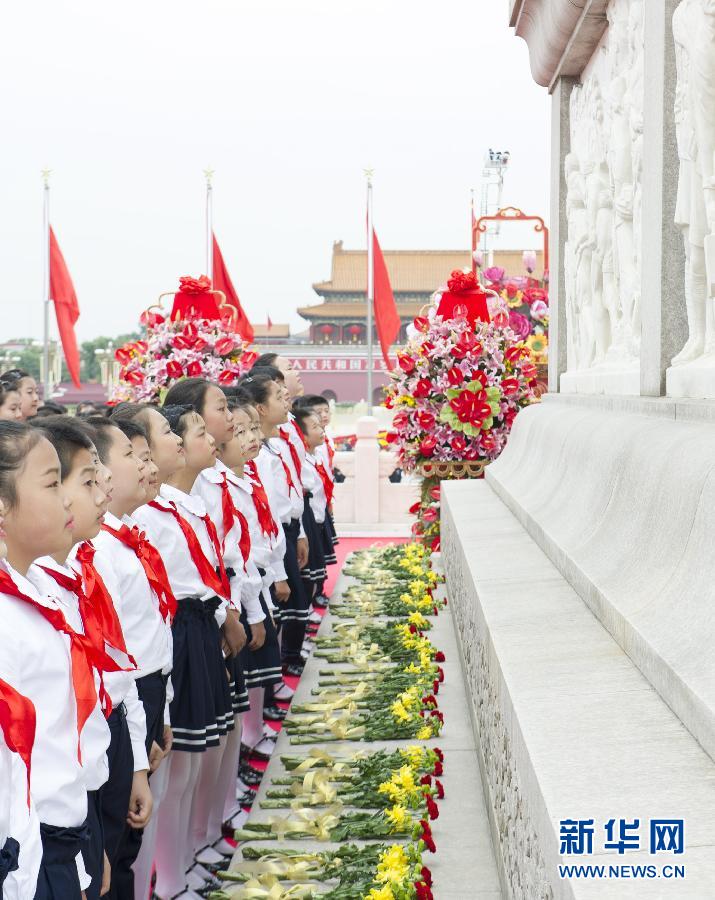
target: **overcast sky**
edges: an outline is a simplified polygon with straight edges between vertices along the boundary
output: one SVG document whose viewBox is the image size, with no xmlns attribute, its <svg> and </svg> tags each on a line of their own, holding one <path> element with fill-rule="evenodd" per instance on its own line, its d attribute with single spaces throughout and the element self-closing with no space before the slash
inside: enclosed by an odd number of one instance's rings
<svg viewBox="0 0 715 900">
<path fill-rule="evenodd" d="M 5 5 L 1 63 L 3 135 L 0 174 L 0 339 L 42 335 L 41 168 L 51 167 L 51 219 L 77 288 L 81 312 L 77 330 L 81 339 L 133 329 L 141 311 L 184 275 L 205 272 L 203 168 L 214 168 L 214 226 L 236 286 L 252 320 L 301 324 L 294 307 L 318 300 L 310 284 L 329 276 L 332 241 L 343 238 L 346 248 L 364 248 L 365 166 L 375 168 L 375 224 L 383 249 L 467 247 L 469 187 L 479 185 L 484 152 L 489 146 L 512 151 L 503 202 L 548 216 L 548 96 L 530 78 L 526 45 L 508 28 L 507 0 L 176 0 L 128 0 L 114 4 L 92 0 L 29 0 Z M 525 230 L 504 239 L 510 246 L 534 245 Z"/>
</svg>

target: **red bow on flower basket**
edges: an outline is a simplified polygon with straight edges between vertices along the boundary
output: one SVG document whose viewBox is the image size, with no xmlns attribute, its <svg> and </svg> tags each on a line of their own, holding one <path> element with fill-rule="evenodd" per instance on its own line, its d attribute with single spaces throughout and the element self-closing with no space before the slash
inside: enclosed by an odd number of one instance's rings
<svg viewBox="0 0 715 900">
<path fill-rule="evenodd" d="M 217 300 L 218 292 L 212 290 L 210 278 L 202 274 L 198 279 L 188 276 L 181 277 L 179 291 L 174 294 L 174 301 L 170 317 L 172 321 L 180 319 L 202 318 L 212 320 L 220 320 L 219 304 Z"/>
<path fill-rule="evenodd" d="M 479 285 L 473 272 L 465 273 L 455 269 L 447 283 L 448 289 L 443 293 L 436 313 L 446 319 L 465 317 L 474 328 L 477 320 L 486 321 L 490 320 L 487 304 L 486 295 Z"/>
</svg>

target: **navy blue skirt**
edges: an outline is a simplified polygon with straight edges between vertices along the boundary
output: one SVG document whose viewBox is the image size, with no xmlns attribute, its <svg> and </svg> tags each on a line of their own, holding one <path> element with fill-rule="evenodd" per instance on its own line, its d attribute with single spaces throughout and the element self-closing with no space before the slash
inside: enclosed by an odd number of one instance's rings
<svg viewBox="0 0 715 900">
<path fill-rule="evenodd" d="M 288 523 L 283 525 L 286 538 L 286 550 L 284 558 L 284 566 L 291 593 L 285 604 L 277 604 L 281 611 L 281 623 L 285 624 L 292 621 L 306 623 L 309 615 L 311 604 L 311 598 L 307 592 L 299 570 L 297 558 L 297 541 L 300 529 L 300 523 L 297 518 Z"/>
<path fill-rule="evenodd" d="M 309 502 L 309 497 L 306 496 L 304 512 L 302 518 L 303 526 L 309 545 L 309 557 L 307 566 L 301 570 L 301 578 L 309 584 L 321 583 L 325 581 L 327 577 L 326 563 L 323 546 L 323 540 L 321 532 L 322 527 L 317 524 Z"/>
<path fill-rule="evenodd" d="M 220 736 L 233 729 L 233 702 L 229 678 L 223 654 L 221 633 L 214 613 L 221 602 L 216 597 L 205 601 L 192 597 L 179 599 L 177 613 L 172 624 L 173 644 L 173 659 L 172 680 L 174 695 L 170 708 L 174 750 L 189 752 L 203 752 L 207 747 L 218 746 Z"/>
<path fill-rule="evenodd" d="M 241 621 L 246 631 L 248 639 L 247 645 L 241 650 L 239 656 L 247 688 L 251 688 L 277 684 L 282 681 L 281 655 L 276 629 L 265 601 L 261 593 L 259 599 L 265 618 L 263 622 L 266 636 L 263 646 L 257 650 L 249 650 L 248 645 L 252 638 L 251 626 L 247 621 L 245 610 L 241 611 Z"/>
<path fill-rule="evenodd" d="M 323 523 L 319 526 L 322 543 L 324 557 L 326 565 L 331 565 L 336 563 L 337 559 L 334 548 L 335 543 L 333 539 L 333 529 L 332 531 L 329 515 L 326 510 L 326 517 Z"/>
<path fill-rule="evenodd" d="M 230 690 L 232 702 L 232 707 L 234 715 L 248 711 L 250 706 L 246 682 L 241 661 L 240 655 L 226 658 L 225 663 L 229 678 Z"/>
</svg>

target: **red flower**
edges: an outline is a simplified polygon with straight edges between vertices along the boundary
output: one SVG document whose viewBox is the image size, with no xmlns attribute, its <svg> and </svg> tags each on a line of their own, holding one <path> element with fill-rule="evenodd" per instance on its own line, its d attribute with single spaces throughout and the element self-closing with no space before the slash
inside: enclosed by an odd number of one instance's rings
<svg viewBox="0 0 715 900">
<path fill-rule="evenodd" d="M 222 337 L 216 341 L 214 349 L 217 354 L 221 356 L 228 356 L 235 348 L 237 346 L 235 341 L 229 337 Z"/>
<path fill-rule="evenodd" d="M 444 799 L 444 790 L 442 782 L 435 778 L 435 784 L 437 791 L 437 795 L 438 799 Z"/>
<path fill-rule="evenodd" d="M 427 332 L 429 328 L 429 320 L 425 317 L 419 316 L 415 318 L 413 323 L 415 328 L 419 331 L 423 333 Z"/>
<path fill-rule="evenodd" d="M 145 310 L 140 317 L 140 323 L 150 329 L 152 329 L 165 322 L 165 317 L 160 314 L 152 312 L 149 310 Z"/>
<path fill-rule="evenodd" d="M 387 395 L 384 401 L 384 406 L 389 409 L 393 409 L 393 399 L 392 395 Z"/>
<path fill-rule="evenodd" d="M 407 355 L 403 354 L 398 354 L 398 363 L 400 367 L 406 374 L 410 374 L 415 371 L 416 366 L 415 362 L 413 358 Z"/>
<path fill-rule="evenodd" d="M 434 896 L 430 887 L 423 882 L 419 881 L 414 883 L 415 895 L 416 900 L 434 900 Z"/>
<path fill-rule="evenodd" d="M 502 390 L 505 396 L 512 396 L 518 393 L 519 389 L 519 382 L 517 378 L 507 378 L 502 380 L 501 385 Z"/>
<path fill-rule="evenodd" d="M 418 426 L 425 431 L 429 431 L 434 427 L 436 420 L 435 416 L 432 412 L 425 410 L 421 410 L 416 413 L 415 419 Z"/>
<path fill-rule="evenodd" d="M 425 798 L 427 810 L 430 820 L 436 820 L 439 816 L 439 811 L 437 805 L 434 800 L 429 794 Z"/>
<path fill-rule="evenodd" d="M 440 501 L 441 488 L 440 484 L 436 484 L 430 488 L 429 493 L 430 498 L 436 501 Z"/>
<path fill-rule="evenodd" d="M 122 347 L 117 349 L 114 354 L 115 360 L 124 366 L 128 365 L 131 361 L 132 357 L 130 350 L 132 345 L 126 345 Z"/>
<path fill-rule="evenodd" d="M 399 431 L 405 428 L 409 422 L 409 414 L 405 410 L 401 410 L 396 413 L 393 419 L 393 427 Z"/>
<path fill-rule="evenodd" d="M 513 282 L 507 282 L 505 288 L 507 295 L 510 299 L 515 297 L 518 289 L 516 284 Z"/>
<path fill-rule="evenodd" d="M 419 447 L 421 455 L 428 458 L 433 455 L 437 445 L 437 440 L 432 436 L 426 436 L 420 443 Z"/>
<path fill-rule="evenodd" d="M 485 419 L 491 417 L 491 407 L 486 402 L 485 395 L 483 391 L 476 393 L 470 390 L 463 390 L 457 397 L 450 400 L 449 404 L 452 409 L 457 415 L 458 420 L 463 423 L 469 423 L 475 427 L 480 428 Z"/>
<path fill-rule="evenodd" d="M 200 362 L 194 361 L 187 366 L 186 370 L 188 377 L 197 377 L 203 375 L 203 368 Z"/>
<path fill-rule="evenodd" d="M 426 774 L 421 777 L 419 782 L 421 786 L 422 785 L 431 786 L 432 782 L 432 778 L 430 774 Z"/>
<path fill-rule="evenodd" d="M 420 501 L 416 501 L 409 509 L 408 512 L 412 515 L 416 515 L 419 511 L 421 505 Z"/>
<path fill-rule="evenodd" d="M 140 385 L 145 381 L 145 376 L 143 372 L 139 370 L 127 371 L 125 369 L 121 376 L 124 380 L 130 384 L 136 385 Z"/>
<path fill-rule="evenodd" d="M 422 515 L 423 521 L 429 524 L 435 522 L 439 517 L 439 512 L 437 508 L 433 507 L 427 507 L 424 511 Z"/>
<path fill-rule="evenodd" d="M 460 385 L 467 380 L 461 370 L 454 366 L 448 370 L 447 375 L 449 382 L 455 387 Z"/>
<path fill-rule="evenodd" d="M 433 693 L 438 695 L 439 691 L 439 683 L 438 679 L 434 679 L 433 684 Z M 437 614 L 437 611 L 436 606 L 433 610 L 434 614 Z"/>
<path fill-rule="evenodd" d="M 524 298 L 529 305 L 531 305 L 538 300 L 548 304 L 548 293 L 543 289 L 536 287 L 529 287 L 524 293 Z"/>
<path fill-rule="evenodd" d="M 425 398 L 429 396 L 432 386 L 430 381 L 424 378 L 420 378 L 415 386 L 413 390 L 413 396 L 417 398 Z"/>
<path fill-rule="evenodd" d="M 483 389 L 487 388 L 488 382 L 488 378 L 485 372 L 481 370 L 478 370 L 472 373 L 470 380 L 478 382 Z"/>
<path fill-rule="evenodd" d="M 517 362 L 529 352 L 524 346 L 512 345 L 505 352 L 505 361 L 513 364 Z"/>
<path fill-rule="evenodd" d="M 440 663 L 445 662 L 445 656 L 443 652 L 441 651 L 437 651 L 434 658 L 437 663 Z"/>
<path fill-rule="evenodd" d="M 243 353 L 241 360 L 246 369 L 250 369 L 258 358 L 257 352 L 251 351 L 247 351 Z"/>
<path fill-rule="evenodd" d="M 236 379 L 237 375 L 230 369 L 225 369 L 218 375 L 218 383 L 224 385 L 229 385 L 233 384 Z"/>
<path fill-rule="evenodd" d="M 431 872 L 428 867 L 424 866 L 421 869 L 421 875 L 422 879 L 427 886 L 431 887 L 433 883 L 432 879 Z"/>
<path fill-rule="evenodd" d="M 177 379 L 182 377 L 184 373 L 181 364 L 174 360 L 171 360 L 167 365 L 166 369 L 166 373 L 169 378 L 173 379 Z"/>
<path fill-rule="evenodd" d="M 435 853 L 436 851 L 436 846 L 433 839 L 431 829 L 428 821 L 423 818 L 420 822 L 420 827 L 423 828 L 419 838 L 424 842 L 426 847 L 430 852 Z"/>
<path fill-rule="evenodd" d="M 437 673 L 439 681 L 442 683 L 444 682 L 444 673 L 441 667 L 438 667 L 438 671 Z"/>
<path fill-rule="evenodd" d="M 398 436 L 396 432 L 391 431 L 385 433 L 385 439 L 387 443 L 394 443 L 398 440 Z"/>
<path fill-rule="evenodd" d="M 441 760 L 438 760 L 435 764 L 433 770 L 433 776 L 439 776 L 443 775 L 443 764 Z"/>
<path fill-rule="evenodd" d="M 482 353 L 483 347 L 472 332 L 464 332 L 450 352 L 456 359 L 464 359 L 467 355 L 472 354 L 478 356 Z"/>
<path fill-rule="evenodd" d="M 463 454 L 466 449 L 466 440 L 462 435 L 457 433 L 452 437 L 451 442 L 452 449 L 459 454 Z"/>
<path fill-rule="evenodd" d="M 530 381 L 536 378 L 537 372 L 536 366 L 530 361 L 526 359 L 521 366 L 522 374 L 526 379 Z"/>
<path fill-rule="evenodd" d="M 439 760 L 440 762 L 444 762 L 444 755 L 443 751 L 439 748 L 434 746 L 433 751 Z M 439 773 L 434 773 L 437 774 Z"/>
<path fill-rule="evenodd" d="M 481 436 L 480 445 L 484 452 L 490 452 L 495 451 L 498 447 L 497 439 L 495 434 L 489 432 Z"/>
</svg>

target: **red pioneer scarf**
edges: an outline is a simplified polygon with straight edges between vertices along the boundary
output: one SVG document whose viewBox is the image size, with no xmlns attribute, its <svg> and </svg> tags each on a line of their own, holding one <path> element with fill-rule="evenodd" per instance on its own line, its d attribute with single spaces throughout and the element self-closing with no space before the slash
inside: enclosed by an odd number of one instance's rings
<svg viewBox="0 0 715 900">
<path fill-rule="evenodd" d="M 316 460 L 315 467 L 316 471 L 323 485 L 326 497 L 326 503 L 327 507 L 330 507 L 332 503 L 334 489 L 334 485 L 327 472 L 322 462 Z"/>
<path fill-rule="evenodd" d="M 106 718 L 111 712 L 111 701 L 103 685 L 102 671 L 121 671 L 121 667 L 104 651 L 100 651 L 86 635 L 76 633 L 68 624 L 61 610 L 47 607 L 21 591 L 6 571 L 0 569 L 0 593 L 5 593 L 15 597 L 29 604 L 59 632 L 64 634 L 70 639 L 71 675 L 77 709 L 78 759 L 82 762 L 79 735 L 97 703 L 97 694 L 94 678 L 94 669 L 96 669 L 100 679 L 99 699 Z"/>
<path fill-rule="evenodd" d="M 247 563 L 251 550 L 251 543 L 249 527 L 246 518 L 236 506 L 228 486 L 227 475 L 223 471 L 221 485 L 222 513 L 224 536 L 224 548 L 227 535 L 233 527 L 235 520 L 239 525 L 240 533 L 238 542 L 243 560 L 244 571 L 246 571 Z"/>
<path fill-rule="evenodd" d="M 302 467 L 300 457 L 296 448 L 290 439 L 288 431 L 280 427 L 279 432 L 280 437 L 287 443 L 293 464 L 299 480 L 301 480 L 302 472 Z"/>
<path fill-rule="evenodd" d="M 204 584 L 217 595 L 227 598 L 230 596 L 230 587 L 224 565 L 219 542 L 215 527 L 207 515 L 200 517 L 206 525 L 209 537 L 216 552 L 219 568 L 218 576 L 203 551 L 198 538 L 190 524 L 178 511 L 175 504 L 170 500 L 167 508 L 153 500 L 148 505 L 152 508 L 162 512 L 171 514 L 176 521 L 187 543 L 190 555 Z"/>
<path fill-rule="evenodd" d="M 105 643 L 124 654 L 131 665 L 123 670 L 136 669 L 136 661 L 127 651 L 123 633 L 114 605 L 104 583 L 92 563 L 95 548 L 88 545 L 92 555 L 83 553 L 81 546 L 77 553 L 77 559 L 82 568 L 82 575 L 70 575 L 45 566 L 40 566 L 56 583 L 76 595 L 85 634 L 99 651 L 104 651 Z"/>
<path fill-rule="evenodd" d="M 17 753 L 25 765 L 27 774 L 27 803 L 30 808 L 30 784 L 31 758 L 36 728 L 36 713 L 34 705 L 28 698 L 21 694 L 6 682 L 0 679 L 0 729 L 3 734 L 6 745 L 12 751 Z"/>
<path fill-rule="evenodd" d="M 101 527 L 134 552 L 142 567 L 152 590 L 158 598 L 160 614 L 166 623 L 170 625 L 176 613 L 177 602 L 173 594 L 166 569 L 158 551 L 137 526 L 130 528 L 124 524 L 117 530 L 105 523 Z"/>
<path fill-rule="evenodd" d="M 276 537 L 279 532 L 269 504 L 268 497 L 257 470 L 255 462 L 253 460 L 246 464 L 246 468 L 251 478 L 252 486 L 252 498 L 257 515 L 260 528 L 262 532 L 265 536 Z"/>
<path fill-rule="evenodd" d="M 326 434 L 325 443 L 327 452 L 329 467 L 330 465 L 331 475 L 332 475 L 333 464 L 335 452 L 334 448 L 331 443 L 328 439 Z"/>
</svg>

